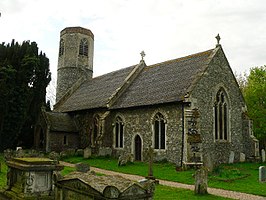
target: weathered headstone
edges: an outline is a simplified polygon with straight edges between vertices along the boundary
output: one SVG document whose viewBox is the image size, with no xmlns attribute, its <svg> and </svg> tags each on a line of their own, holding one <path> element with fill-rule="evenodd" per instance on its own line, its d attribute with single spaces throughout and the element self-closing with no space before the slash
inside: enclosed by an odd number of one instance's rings
<svg viewBox="0 0 266 200">
<path fill-rule="evenodd" d="M 147 178 L 149 179 L 153 179 L 154 181 L 155 177 L 153 175 L 153 165 L 154 153 L 154 149 L 151 147 L 149 147 L 147 154 L 148 154 L 149 162 L 149 167 L 148 174 Z"/>
<path fill-rule="evenodd" d="M 261 151 L 261 156 L 262 162 L 265 162 L 265 150 L 263 148 Z"/>
<path fill-rule="evenodd" d="M 118 159 L 118 166 L 123 166 L 130 162 L 132 163 L 133 161 L 133 155 L 128 153 L 123 153 L 125 154 L 120 155 Z"/>
<path fill-rule="evenodd" d="M 60 154 L 54 151 L 53 151 L 49 153 L 49 158 L 53 160 L 59 161 L 60 159 Z"/>
<path fill-rule="evenodd" d="M 19 158 L 23 158 L 25 156 L 25 152 L 24 151 L 21 147 L 17 147 L 16 153 L 16 157 Z"/>
<path fill-rule="evenodd" d="M 98 155 L 101 156 L 111 156 L 112 152 L 112 149 L 109 147 L 101 147 L 100 149 L 99 147 L 99 151 Z"/>
<path fill-rule="evenodd" d="M 205 194 L 209 193 L 207 191 L 208 186 L 207 182 L 208 176 L 208 170 L 206 168 L 202 167 L 203 168 L 198 169 L 195 174 L 195 188 L 194 190 L 195 194 Z"/>
<path fill-rule="evenodd" d="M 235 153 L 232 151 L 231 150 L 229 157 L 229 164 L 235 163 L 234 162 Z"/>
<path fill-rule="evenodd" d="M 90 168 L 89 164 L 85 163 L 77 163 L 75 166 L 77 171 L 80 172 L 87 173 L 90 169 Z"/>
<path fill-rule="evenodd" d="M 211 172 L 212 172 L 214 167 L 213 163 L 211 159 L 211 155 L 208 153 L 207 153 L 203 155 L 203 163 L 204 167 L 205 167 Z"/>
<path fill-rule="evenodd" d="M 91 148 L 88 147 L 84 149 L 84 153 L 83 156 L 85 159 L 89 159 L 87 158 L 91 157 Z"/>
<path fill-rule="evenodd" d="M 7 149 L 5 150 L 4 151 L 4 156 L 5 160 L 9 160 L 14 157 L 14 154 L 12 150 L 11 149 Z"/>
<path fill-rule="evenodd" d="M 240 160 L 238 161 L 242 162 L 245 162 L 245 154 L 244 153 L 240 153 Z"/>
<path fill-rule="evenodd" d="M 76 151 L 76 155 L 79 156 L 83 156 L 84 154 L 84 150 L 82 149 L 77 149 Z"/>
<path fill-rule="evenodd" d="M 266 171 L 265 166 L 260 166 L 259 169 L 259 181 L 261 182 L 265 182 L 266 180 Z"/>
</svg>

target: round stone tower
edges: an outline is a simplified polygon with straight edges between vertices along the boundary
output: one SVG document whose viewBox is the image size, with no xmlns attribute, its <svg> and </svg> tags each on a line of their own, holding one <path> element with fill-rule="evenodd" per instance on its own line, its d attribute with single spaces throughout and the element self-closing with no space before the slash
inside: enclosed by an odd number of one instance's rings
<svg viewBox="0 0 266 200">
<path fill-rule="evenodd" d="M 84 77 L 88 78 L 92 78 L 93 70 L 93 63 L 94 41 L 94 36 L 92 32 L 88 29 L 80 27 L 67 27 L 61 31 L 60 35 L 59 54 L 58 60 L 57 81 L 56 102 L 58 102 L 61 98 L 80 78 Z"/>
</svg>

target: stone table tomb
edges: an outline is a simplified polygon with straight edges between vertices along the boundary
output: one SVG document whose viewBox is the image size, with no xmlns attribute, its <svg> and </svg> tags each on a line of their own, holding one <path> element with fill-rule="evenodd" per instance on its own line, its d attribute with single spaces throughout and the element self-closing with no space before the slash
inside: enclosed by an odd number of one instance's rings
<svg viewBox="0 0 266 200">
<path fill-rule="evenodd" d="M 55 184 L 55 199 L 58 200 L 106 200 L 110 199 L 115 200 L 115 199 L 140 200 L 152 200 L 154 191 L 154 182 L 150 180 L 146 180 L 140 183 L 131 181 L 120 176 L 99 176 L 92 173 L 72 172 L 71 174 L 67 175 L 62 179 L 57 180 Z"/>
<path fill-rule="evenodd" d="M 14 199 L 34 199 L 46 196 L 48 200 L 49 198 L 54 199 L 53 186 L 53 181 L 52 179 L 54 171 L 59 171 L 63 169 L 63 166 L 58 164 L 57 162 L 46 158 L 37 158 L 30 157 L 28 158 L 15 158 L 7 161 L 8 170 L 7 177 L 7 189 L 4 194 Z"/>
</svg>

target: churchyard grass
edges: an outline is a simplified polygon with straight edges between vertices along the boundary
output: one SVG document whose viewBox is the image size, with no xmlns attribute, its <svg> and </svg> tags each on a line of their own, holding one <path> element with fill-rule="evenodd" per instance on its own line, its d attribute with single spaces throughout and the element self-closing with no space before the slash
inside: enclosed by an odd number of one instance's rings
<svg viewBox="0 0 266 200">
<path fill-rule="evenodd" d="M 196 200 L 200 199 L 205 200 L 220 200 L 231 199 L 212 195 L 207 194 L 205 195 L 196 195 L 195 196 L 194 191 L 184 189 L 176 188 L 160 185 L 156 185 L 156 187 L 154 197 L 155 200 L 170 200 L 177 199 Z"/>
<path fill-rule="evenodd" d="M 266 196 L 266 183 L 260 183 L 258 180 L 259 171 L 258 170 L 259 166 L 264 165 L 260 163 L 237 163 L 233 164 L 221 165 L 220 170 L 214 170 L 214 173 L 209 175 L 208 184 L 209 187 L 221 188 L 223 189 L 236 191 L 258 195 L 262 196 Z M 141 162 L 130 163 L 125 166 L 118 166 L 116 159 L 105 157 L 107 158 L 101 157 L 85 159 L 81 157 L 72 157 L 64 159 L 65 161 L 73 163 L 83 162 L 88 163 L 92 166 L 105 169 L 124 173 L 133 174 L 144 176 L 147 176 L 148 170 L 148 164 Z M 155 178 L 173 181 L 189 184 L 194 184 L 194 170 L 182 171 L 176 171 L 174 165 L 170 163 L 153 163 L 153 171 Z"/>
<path fill-rule="evenodd" d="M 211 195 L 198 196 L 200 195 L 194 195 L 194 192 L 189 190 L 182 189 L 169 187 L 166 186 L 156 185 L 156 190 L 155 194 L 154 199 L 180 199 L 180 200 L 184 199 L 197 200 L 195 199 L 218 200 L 224 200 L 229 198 L 225 198 Z M 7 167 L 4 162 L 4 160 L 2 154 L 0 154 L 0 160 L 2 168 L 1 167 L 0 178 L 0 190 L 4 188 L 6 185 L 6 179 Z M 75 170 L 75 168 L 69 167 L 63 167 L 65 168 L 61 172 L 62 175 L 65 175 Z M 74 160 L 76 164 L 80 159 L 81 158 L 74 158 L 74 157 L 70 159 L 73 163 Z M 142 166 L 144 168 L 145 166 L 146 165 Z"/>
</svg>

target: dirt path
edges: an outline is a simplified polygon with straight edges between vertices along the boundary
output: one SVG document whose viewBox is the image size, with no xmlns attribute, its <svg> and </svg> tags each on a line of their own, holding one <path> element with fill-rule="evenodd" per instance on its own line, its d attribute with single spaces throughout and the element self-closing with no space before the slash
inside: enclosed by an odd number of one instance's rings
<svg viewBox="0 0 266 200">
<path fill-rule="evenodd" d="M 247 200 L 266 200 L 266 197 L 259 196 L 255 195 L 238 192 L 225 190 L 221 189 L 213 188 L 208 187 L 208 193 L 213 195 L 225 197 L 234 199 Z M 127 174 L 111 171 L 93 167 L 90 167 L 90 170 L 99 173 L 109 175 L 119 175 L 125 178 L 136 181 L 143 179 L 144 179 L 144 177 L 136 175 Z M 190 185 L 176 182 L 163 180 L 159 180 L 159 184 L 172 187 L 181 188 L 185 189 L 194 190 L 194 185 Z M 65 166 L 74 167 L 76 166 L 73 164 L 68 163 L 64 162 L 59 162 Z"/>
</svg>

